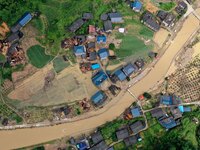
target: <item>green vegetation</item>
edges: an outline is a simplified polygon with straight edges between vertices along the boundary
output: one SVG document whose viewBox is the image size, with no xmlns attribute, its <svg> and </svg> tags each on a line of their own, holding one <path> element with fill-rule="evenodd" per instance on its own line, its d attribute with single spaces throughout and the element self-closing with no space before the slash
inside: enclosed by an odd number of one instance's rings
<svg viewBox="0 0 200 150">
<path fill-rule="evenodd" d="M 162 3 L 163 2 L 159 3 L 159 8 L 166 11 L 170 11 L 172 9 L 176 6 L 176 3 L 174 2 L 170 2 Z"/>
<path fill-rule="evenodd" d="M 110 50 L 114 50 L 115 48 L 115 47 L 114 43 L 110 43 L 112 44 L 109 44 L 109 48 Z"/>
<path fill-rule="evenodd" d="M 103 136 L 107 143 L 108 144 L 113 143 L 111 142 L 117 141 L 117 138 L 115 134 L 116 130 L 119 129 L 119 128 L 127 125 L 137 121 L 139 120 L 143 120 L 143 118 L 141 117 L 139 118 L 133 119 L 131 120 L 117 119 L 111 122 L 106 123 L 105 125 L 100 128 L 100 130 Z"/>
<path fill-rule="evenodd" d="M 189 113 L 185 113 L 181 121 L 181 125 L 175 128 L 168 131 L 164 131 L 166 130 L 158 123 L 156 119 L 151 117 L 150 113 L 146 113 L 147 118 L 148 120 L 149 128 L 145 131 L 142 134 L 143 140 L 139 145 L 144 149 L 151 149 L 149 150 L 158 149 L 182 149 L 186 150 L 188 149 L 193 150 L 198 149 L 198 145 L 200 145 L 199 141 L 198 140 L 198 136 L 196 136 L 198 133 L 199 124 L 195 124 L 194 118 L 196 118 L 200 121 L 200 109 L 196 108 L 194 111 Z"/>
<path fill-rule="evenodd" d="M 5 104 L 1 101 L 0 102 L 0 116 L 2 116 L 4 118 L 9 118 L 7 119 L 14 121 L 12 120 L 16 121 L 17 124 L 22 123 L 23 119 L 12 110 Z"/>
<path fill-rule="evenodd" d="M 114 150 L 126 150 L 127 149 L 125 144 L 122 140 L 122 142 L 120 142 L 114 145 Z"/>
<path fill-rule="evenodd" d="M 149 92 L 144 92 L 143 95 L 145 98 L 150 99 L 152 98 L 151 94 L 147 93 Z"/>
<path fill-rule="evenodd" d="M 47 55 L 45 53 L 45 49 L 39 45 L 34 45 L 36 46 L 33 46 L 27 50 L 27 55 L 31 64 L 36 67 L 39 68 L 41 68 L 46 65 L 49 61 L 53 59 L 53 56 Z"/>
<path fill-rule="evenodd" d="M 5 63 L 6 61 L 6 57 L 2 54 L 0 54 L 0 63 Z"/>
<path fill-rule="evenodd" d="M 64 61 L 62 57 L 58 57 L 53 60 L 53 64 L 54 68 L 57 73 L 61 72 L 61 71 L 70 65 L 69 62 Z"/>
</svg>

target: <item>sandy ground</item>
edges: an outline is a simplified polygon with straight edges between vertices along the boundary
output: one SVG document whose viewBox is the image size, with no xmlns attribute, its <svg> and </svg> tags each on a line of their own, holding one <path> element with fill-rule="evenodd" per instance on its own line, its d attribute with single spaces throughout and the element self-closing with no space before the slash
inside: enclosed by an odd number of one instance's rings
<svg viewBox="0 0 200 150">
<path fill-rule="evenodd" d="M 158 32 L 157 31 L 153 39 L 156 44 L 161 48 L 166 40 L 169 34 L 170 34 L 169 31 L 168 31 L 165 29 L 161 28 Z"/>
<path fill-rule="evenodd" d="M 81 119 L 81 120 L 63 124 L 55 126 L 49 127 L 30 129 L 20 129 L 9 131 L 1 131 L 0 136 L 3 137 L 0 141 L 1 148 L 5 150 L 10 149 L 17 148 L 44 142 L 65 136 L 72 136 L 77 134 L 81 134 L 114 119 L 120 115 L 131 103 L 135 101 L 135 100 L 129 93 L 125 93 L 125 95 L 121 95 L 123 94 L 122 92 L 119 96 L 114 99 L 103 108 L 89 114 L 93 117 L 86 119 Z M 143 92 L 148 90 L 158 83 L 157 81 L 161 80 L 165 75 L 174 57 L 184 44 L 197 29 L 199 26 L 199 21 L 191 14 L 187 19 L 183 25 L 183 28 L 179 32 L 177 36 L 174 41 L 157 63 L 154 68 L 154 69 L 149 72 L 150 73 L 133 86 L 129 89 L 137 96 Z M 94 117 L 93 115 L 98 115 Z M 85 116 L 80 116 L 83 117 Z"/>
<path fill-rule="evenodd" d="M 159 9 L 153 4 L 152 4 L 151 0 L 144 0 L 145 2 L 145 6 L 146 10 L 150 11 L 152 13 L 156 13 Z"/>
<path fill-rule="evenodd" d="M 193 46 L 193 49 L 194 51 L 192 55 L 193 58 L 199 54 L 200 54 L 200 42 L 197 43 L 197 44 Z"/>
<path fill-rule="evenodd" d="M 24 100 L 23 105 L 28 105 L 43 106 L 54 105 L 62 103 L 70 103 L 76 101 L 82 100 L 84 98 L 89 98 L 98 90 L 93 84 L 91 81 L 91 74 L 82 74 L 80 70 L 77 65 L 73 67 L 68 67 L 58 74 L 52 82 L 52 85 L 46 90 L 44 90 L 44 79 L 47 74 L 53 69 L 53 65 L 49 65 L 43 69 L 40 70 L 30 77 L 26 79 L 20 84 L 16 87 L 16 89 L 9 94 L 9 98 L 13 99 Z"/>
</svg>

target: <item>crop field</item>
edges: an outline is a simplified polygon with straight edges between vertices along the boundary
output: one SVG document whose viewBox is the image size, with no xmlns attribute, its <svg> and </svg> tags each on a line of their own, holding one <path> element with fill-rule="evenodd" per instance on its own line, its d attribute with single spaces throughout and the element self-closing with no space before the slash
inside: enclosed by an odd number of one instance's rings
<svg viewBox="0 0 200 150">
<path fill-rule="evenodd" d="M 61 72 L 61 71 L 70 65 L 69 62 L 64 61 L 62 57 L 58 57 L 53 60 L 53 64 L 54 68 L 57 73 Z"/>
<path fill-rule="evenodd" d="M 159 3 L 159 8 L 166 11 L 170 11 L 172 9 L 176 6 L 176 3 L 174 2 L 167 2 L 165 3 Z"/>
<path fill-rule="evenodd" d="M 53 59 L 53 56 L 47 55 L 45 53 L 45 49 L 39 45 L 37 45 L 30 47 L 27 51 L 27 55 L 31 64 L 36 67 L 39 68 L 40 68 L 44 67 L 47 63 Z"/>
</svg>

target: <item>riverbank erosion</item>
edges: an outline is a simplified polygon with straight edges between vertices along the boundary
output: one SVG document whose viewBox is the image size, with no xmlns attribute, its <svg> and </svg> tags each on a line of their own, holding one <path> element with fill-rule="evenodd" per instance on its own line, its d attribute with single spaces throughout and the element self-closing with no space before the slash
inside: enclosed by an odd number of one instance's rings
<svg viewBox="0 0 200 150">
<path fill-rule="evenodd" d="M 53 126 L 49 127 L 36 128 L 20 129 L 5 131 L 0 131 L 1 140 L 0 141 L 1 149 L 8 150 L 6 149 L 11 149 L 33 145 L 45 142 L 66 136 L 72 136 L 84 133 L 118 117 L 126 108 L 132 104 L 135 100 L 127 91 L 126 93 L 122 93 L 105 106 L 105 107 L 94 112 L 91 112 L 90 117 L 79 120 L 73 121 L 63 124 Z M 173 60 L 177 54 L 187 42 L 191 37 L 197 31 L 199 27 L 199 20 L 191 13 L 185 21 L 181 30 L 177 34 L 177 35 L 162 57 L 158 61 L 156 64 L 147 75 L 130 88 L 130 91 L 137 96 L 145 91 L 147 91 L 154 86 L 165 76 Z"/>
</svg>

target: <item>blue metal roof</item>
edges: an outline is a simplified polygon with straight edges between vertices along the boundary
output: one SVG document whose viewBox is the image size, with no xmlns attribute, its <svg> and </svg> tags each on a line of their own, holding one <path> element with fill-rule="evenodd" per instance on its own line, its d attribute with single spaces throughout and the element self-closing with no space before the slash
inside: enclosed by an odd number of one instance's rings
<svg viewBox="0 0 200 150">
<path fill-rule="evenodd" d="M 32 15 L 31 14 L 27 12 L 28 13 L 26 13 L 21 17 L 19 21 L 18 21 L 21 26 L 25 26 L 32 18 Z"/>
<path fill-rule="evenodd" d="M 94 70 L 101 68 L 99 67 L 101 66 L 97 63 L 93 64 L 92 64 L 91 68 Z"/>
<path fill-rule="evenodd" d="M 185 112 L 191 112 L 191 108 L 190 107 L 186 107 L 181 105 L 177 107 L 179 108 L 179 109 L 182 113 Z"/>
<path fill-rule="evenodd" d="M 98 37 L 97 35 L 97 43 L 106 43 L 107 37 L 103 35 L 99 35 Z"/>
<path fill-rule="evenodd" d="M 98 53 L 99 56 L 101 60 L 104 59 L 108 58 L 109 54 L 107 49 L 105 48 L 103 48 L 99 50 Z"/>
<path fill-rule="evenodd" d="M 74 46 L 74 51 L 75 55 L 79 55 L 77 56 L 84 55 L 86 53 L 85 50 L 84 46 L 80 45 L 78 46 Z"/>
<path fill-rule="evenodd" d="M 136 72 L 136 68 L 131 64 L 128 64 L 124 67 L 123 68 L 123 72 L 128 76 L 130 76 L 135 70 Z"/>
<path fill-rule="evenodd" d="M 167 129 L 170 129 L 176 126 L 177 125 L 174 119 L 172 118 L 174 117 L 167 117 L 169 118 L 165 118 L 161 120 L 159 120 L 160 124 Z"/>
<path fill-rule="evenodd" d="M 165 95 L 161 96 L 161 103 L 165 105 L 172 105 L 173 103 L 173 97 L 171 96 L 170 96 Z"/>
<path fill-rule="evenodd" d="M 80 142 L 75 146 L 79 149 L 77 150 L 87 150 L 87 146 L 88 147 L 86 143 L 83 141 L 81 142 Z"/>
<path fill-rule="evenodd" d="M 99 86 L 108 78 L 106 74 L 101 70 L 102 71 L 99 71 L 96 75 L 92 77 L 92 82 L 97 86 Z"/>
<path fill-rule="evenodd" d="M 184 107 L 184 112 L 191 112 L 191 108 L 189 107 Z"/>
<path fill-rule="evenodd" d="M 101 91 L 99 91 L 95 93 L 91 98 L 92 102 L 97 105 L 98 104 L 102 102 L 105 98 L 105 94 Z"/>
<path fill-rule="evenodd" d="M 124 73 L 120 68 L 119 70 L 117 70 L 114 74 L 118 77 L 120 81 L 122 81 L 126 79 L 126 75 Z"/>
<path fill-rule="evenodd" d="M 142 6 L 142 3 L 140 1 L 136 0 L 130 4 L 131 6 L 131 8 L 135 8 L 137 10 L 141 10 Z"/>
<path fill-rule="evenodd" d="M 140 110 L 138 107 L 137 108 L 133 108 L 131 109 L 131 113 L 133 117 L 137 117 L 141 115 Z"/>
<path fill-rule="evenodd" d="M 181 113 L 182 112 L 183 114 L 184 110 L 184 107 L 181 105 L 179 106 L 178 107 Z"/>
</svg>

